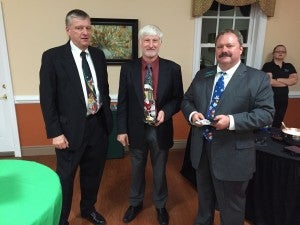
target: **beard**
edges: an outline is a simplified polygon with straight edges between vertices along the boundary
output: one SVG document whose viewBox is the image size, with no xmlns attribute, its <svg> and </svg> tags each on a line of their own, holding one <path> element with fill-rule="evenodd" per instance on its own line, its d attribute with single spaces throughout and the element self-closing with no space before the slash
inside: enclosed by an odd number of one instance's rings
<svg viewBox="0 0 300 225">
<path fill-rule="evenodd" d="M 149 57 L 147 58 L 152 58 L 157 56 L 158 54 L 158 50 L 145 50 L 144 52 L 144 56 Z"/>
</svg>

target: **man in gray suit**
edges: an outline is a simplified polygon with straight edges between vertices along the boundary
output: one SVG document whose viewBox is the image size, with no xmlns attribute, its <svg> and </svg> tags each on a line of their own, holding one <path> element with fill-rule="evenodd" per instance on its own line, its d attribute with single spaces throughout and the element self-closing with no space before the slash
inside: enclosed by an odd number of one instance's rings
<svg viewBox="0 0 300 225">
<path fill-rule="evenodd" d="M 238 31 L 228 29 L 219 33 L 216 39 L 215 55 L 219 65 L 200 70 L 196 75 L 184 96 L 181 108 L 186 119 L 192 124 L 190 149 L 192 165 L 196 170 L 196 176 L 198 196 L 198 214 L 195 221 L 196 225 L 213 225 L 215 206 L 219 207 L 222 225 L 244 225 L 245 202 L 246 198 L 245 191 L 255 169 L 255 147 L 253 130 L 271 124 L 274 113 L 272 90 L 268 78 L 265 73 L 242 64 L 240 59 L 243 51 L 243 38 Z M 221 73 L 225 73 L 223 91 L 217 98 L 218 102 L 210 106 L 214 87 Z"/>
</svg>

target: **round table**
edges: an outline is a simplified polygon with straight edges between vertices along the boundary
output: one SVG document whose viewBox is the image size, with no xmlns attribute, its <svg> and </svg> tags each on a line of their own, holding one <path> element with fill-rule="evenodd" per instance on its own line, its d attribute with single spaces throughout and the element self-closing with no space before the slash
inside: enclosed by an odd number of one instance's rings
<svg viewBox="0 0 300 225">
<path fill-rule="evenodd" d="M 62 199 L 61 187 L 59 179 L 57 175 L 53 170 L 46 166 L 35 162 L 22 160 L 8 159 L 0 160 L 0 224 L 7 225 L 13 225 L 17 224 L 28 225 L 57 225 L 59 222 Z"/>
</svg>

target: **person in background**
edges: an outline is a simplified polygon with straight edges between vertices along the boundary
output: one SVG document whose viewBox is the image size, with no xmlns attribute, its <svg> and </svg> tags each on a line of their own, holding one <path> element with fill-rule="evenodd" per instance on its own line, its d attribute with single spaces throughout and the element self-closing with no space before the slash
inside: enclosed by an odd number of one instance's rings
<svg viewBox="0 0 300 225">
<path fill-rule="evenodd" d="M 163 32 L 156 26 L 152 25 L 147 25 L 139 30 L 139 45 L 142 53 L 142 57 L 134 61 L 123 64 L 120 73 L 117 113 L 117 127 L 118 133 L 117 140 L 124 146 L 129 146 L 132 168 L 132 178 L 130 190 L 129 201 L 130 205 L 123 218 L 123 223 L 128 223 L 133 220 L 142 209 L 145 190 L 145 169 L 149 150 L 150 154 L 153 176 L 153 199 L 157 212 L 157 217 L 160 224 L 165 225 L 169 223 L 169 217 L 166 207 L 168 193 L 166 175 L 166 165 L 168 157 L 168 151 L 173 145 L 173 125 L 172 116 L 180 110 L 180 105 L 183 95 L 183 89 L 181 67 L 174 62 L 166 59 L 160 58 L 158 54 L 162 41 Z"/>
<path fill-rule="evenodd" d="M 64 225 L 68 224 L 68 218 L 70 213 L 72 201 L 74 178 L 78 167 L 80 167 L 80 176 L 81 198 L 80 206 L 81 216 L 94 224 L 106 224 L 104 217 L 96 211 L 94 206 L 97 200 L 98 191 L 104 168 L 108 147 L 108 136 L 112 129 L 112 114 L 110 108 L 109 85 L 108 86 L 106 61 L 102 51 L 98 49 L 89 46 L 91 38 L 91 23 L 89 15 L 85 12 L 79 9 L 75 9 L 67 13 L 66 18 L 66 32 L 69 37 L 69 41 L 64 45 L 47 50 L 43 53 L 40 71 L 40 99 L 41 107 L 46 127 L 47 137 L 52 139 L 56 154 L 57 164 L 56 170 L 62 186 L 62 208 L 60 221 L 59 225 Z"/>
<path fill-rule="evenodd" d="M 255 170 L 255 143 L 254 130 L 271 123 L 274 114 L 273 95 L 268 76 L 261 71 L 247 66 L 241 63 L 241 55 L 243 51 L 243 36 L 237 31 L 229 29 L 221 32 L 217 35 L 215 45 L 215 55 L 218 65 L 199 70 L 185 94 L 182 102 L 181 109 L 186 119 L 192 125 L 191 136 L 190 154 L 192 165 L 196 171 L 196 179 L 198 195 L 198 212 L 194 225 L 213 225 L 215 209 L 218 205 L 222 225 L 243 225 L 245 216 L 246 188 Z"/>
<path fill-rule="evenodd" d="M 296 70 L 292 64 L 284 62 L 286 55 L 287 51 L 285 45 L 277 45 L 273 50 L 273 60 L 264 64 L 261 70 L 268 74 L 270 78 L 270 82 L 274 93 L 274 99 L 275 113 L 273 122 L 271 127 L 280 128 L 282 124 L 288 106 L 288 102 L 289 86 L 295 85 L 298 80 L 298 76 Z"/>
</svg>

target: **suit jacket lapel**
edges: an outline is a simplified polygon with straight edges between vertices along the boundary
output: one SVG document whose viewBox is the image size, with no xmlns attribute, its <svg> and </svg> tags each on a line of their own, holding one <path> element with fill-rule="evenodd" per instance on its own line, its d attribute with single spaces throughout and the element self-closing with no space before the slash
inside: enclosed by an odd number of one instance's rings
<svg viewBox="0 0 300 225">
<path fill-rule="evenodd" d="M 96 58 L 95 53 L 92 48 L 89 48 L 89 52 L 91 56 L 91 60 L 92 59 L 96 74 L 97 80 L 98 89 L 101 95 L 102 92 L 103 94 L 102 86 L 103 88 L 102 84 L 101 73 L 102 69 L 101 68 L 103 65 L 100 63 L 95 61 L 97 57 Z"/>
<path fill-rule="evenodd" d="M 157 93 L 157 104 L 159 104 L 159 100 L 162 99 L 163 94 L 167 92 L 165 92 L 166 85 L 162 85 L 167 83 L 168 81 L 169 83 L 169 77 L 167 73 L 166 75 L 167 70 L 167 66 L 165 62 L 160 57 L 159 59 L 159 72 L 158 76 Z"/>
<path fill-rule="evenodd" d="M 68 42 L 65 46 L 65 51 L 64 56 L 62 62 L 71 82 L 72 82 L 75 88 L 76 92 L 84 104 L 85 104 L 85 101 L 82 87 L 80 79 L 78 70 L 73 56 L 71 50 L 70 43 Z"/>
<path fill-rule="evenodd" d="M 216 74 L 216 66 L 206 71 L 198 78 L 201 79 L 199 88 L 197 88 L 199 98 L 198 101 L 200 101 L 202 106 L 205 110 L 203 111 L 206 113 L 210 104 L 214 87 L 214 81 Z"/>
<path fill-rule="evenodd" d="M 246 66 L 244 64 L 240 64 L 236 71 L 234 73 L 226 87 L 223 93 L 219 103 L 218 104 L 216 111 L 224 104 L 224 100 L 225 102 L 227 98 L 228 100 L 228 96 L 231 96 L 233 91 L 235 92 L 238 86 L 240 88 L 241 80 L 245 74 L 246 70 Z M 241 88 L 243 88 L 242 86 Z"/>
<path fill-rule="evenodd" d="M 142 85 L 143 84 L 142 79 L 141 72 L 142 70 L 141 65 L 141 59 L 137 59 L 139 60 L 135 63 L 134 62 L 134 67 L 132 72 L 131 75 L 131 79 L 134 84 L 135 90 L 138 97 L 139 102 L 143 107 L 144 103 L 144 93 Z"/>
</svg>

